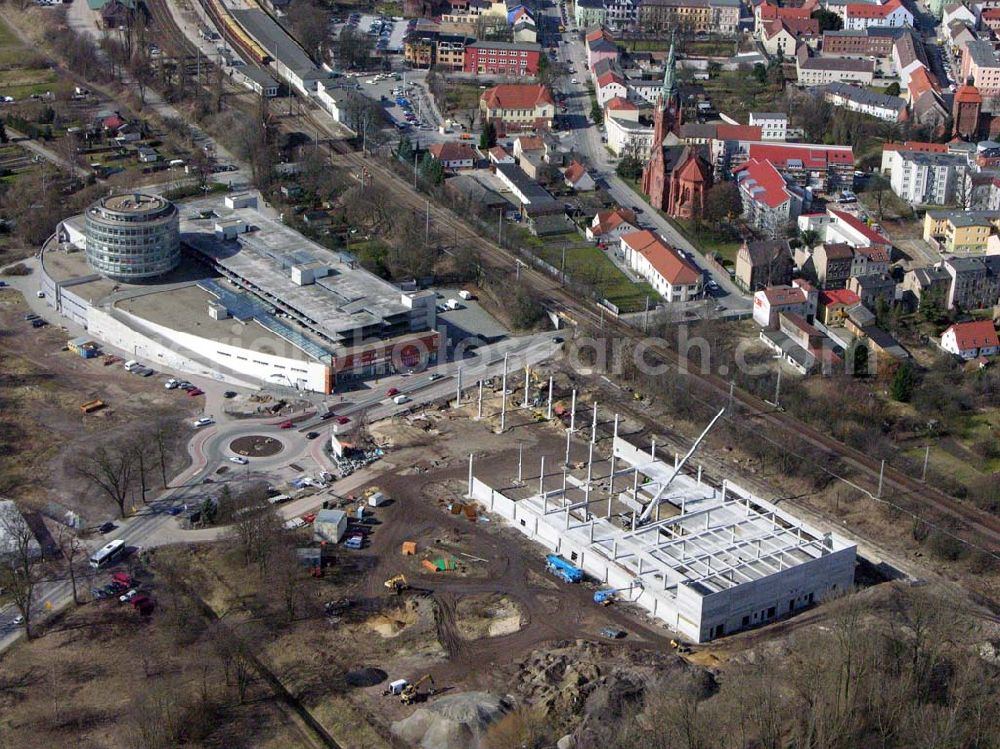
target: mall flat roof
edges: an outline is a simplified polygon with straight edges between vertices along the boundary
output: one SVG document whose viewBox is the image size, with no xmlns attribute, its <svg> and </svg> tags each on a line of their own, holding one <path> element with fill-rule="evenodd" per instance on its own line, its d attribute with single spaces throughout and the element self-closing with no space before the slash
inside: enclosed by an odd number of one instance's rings
<svg viewBox="0 0 1000 749">
<path fill-rule="evenodd" d="M 181 204 L 181 241 L 210 259 L 220 268 L 252 286 L 257 295 L 276 304 L 293 309 L 308 320 L 304 324 L 336 342 L 351 337 L 361 329 L 380 325 L 389 319 L 409 314 L 410 309 L 402 303 L 403 291 L 362 268 L 356 261 L 328 250 L 288 227 L 251 208 L 230 209 L 224 205 L 224 196 L 210 196 Z M 254 230 L 239 236 L 237 241 L 216 239 L 213 228 L 218 218 L 244 219 Z M 310 285 L 298 285 L 291 280 L 291 267 L 316 264 L 329 269 L 329 274 Z"/>
</svg>

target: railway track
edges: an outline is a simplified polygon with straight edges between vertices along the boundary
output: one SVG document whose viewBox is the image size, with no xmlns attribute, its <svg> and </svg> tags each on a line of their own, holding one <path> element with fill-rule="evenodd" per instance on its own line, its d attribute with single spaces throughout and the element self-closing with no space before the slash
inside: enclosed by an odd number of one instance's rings
<svg viewBox="0 0 1000 749">
<path fill-rule="evenodd" d="M 877 501 L 889 503 L 933 525 L 938 525 L 943 518 L 961 523 L 967 532 L 954 534 L 965 542 L 995 554 L 1000 547 L 1000 520 L 886 464 L 882 478 L 883 496 L 877 496 L 882 465 L 880 460 L 840 442 L 785 412 L 778 411 L 761 399 L 737 388 L 733 393 L 733 400 L 745 416 L 759 423 L 761 439 L 771 430 L 784 436 L 784 442 L 771 441 L 785 450 L 789 444 L 805 444 L 839 460 L 858 474 L 850 479 L 834 474 L 835 478 L 845 481 Z M 646 340 L 642 333 L 567 291 L 552 278 L 522 263 L 519 276 L 541 295 L 551 309 L 564 313 L 579 329 L 597 337 L 621 336 L 637 341 Z M 389 183 L 400 206 L 416 211 L 424 211 L 428 199 L 388 167 L 354 150 L 343 140 L 331 140 L 330 147 L 339 158 L 358 168 L 365 168 L 375 177 Z M 485 264 L 509 273 L 518 261 L 516 256 L 480 236 L 451 211 L 431 202 L 430 212 L 436 222 L 477 249 Z M 694 366 L 685 368 L 719 397 L 717 403 L 729 402 L 731 382 L 713 374 L 698 374 Z M 654 343 L 646 349 L 676 371 L 680 370 L 681 356 L 670 348 Z M 324 124 L 306 112 L 313 127 L 325 128 Z"/>
<path fill-rule="evenodd" d="M 145 4 L 156 27 L 162 36 L 161 43 L 169 44 L 174 57 L 180 59 L 188 57 L 194 58 L 198 55 L 198 51 L 175 22 L 169 10 L 166 6 L 164 0 L 146 0 Z"/>
</svg>

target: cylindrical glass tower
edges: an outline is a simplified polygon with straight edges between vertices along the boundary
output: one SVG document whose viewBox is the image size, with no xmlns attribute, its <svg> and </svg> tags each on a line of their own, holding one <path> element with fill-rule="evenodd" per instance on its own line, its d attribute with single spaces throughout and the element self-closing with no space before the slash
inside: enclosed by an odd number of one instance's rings
<svg viewBox="0 0 1000 749">
<path fill-rule="evenodd" d="M 130 193 L 102 198 L 88 209 L 85 216 L 86 255 L 88 262 L 97 272 L 117 280 L 133 282 L 154 278 L 173 270 L 180 262 L 179 215 L 177 208 L 169 201 L 159 196 L 139 193 Z"/>
</svg>

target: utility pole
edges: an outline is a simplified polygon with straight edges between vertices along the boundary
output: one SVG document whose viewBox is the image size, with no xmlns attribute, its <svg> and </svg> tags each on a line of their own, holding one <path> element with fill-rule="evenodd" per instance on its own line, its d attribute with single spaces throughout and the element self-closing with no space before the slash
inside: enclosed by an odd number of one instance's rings
<svg viewBox="0 0 1000 749">
<path fill-rule="evenodd" d="M 498 211 L 498 235 L 497 244 L 502 247 L 502 229 L 503 211 L 503 207 L 501 206 Z"/>
<path fill-rule="evenodd" d="M 877 498 L 881 498 L 882 494 L 885 464 L 884 458 L 881 462 L 879 478 L 877 494 Z"/>
<path fill-rule="evenodd" d="M 551 420 L 552 416 L 552 406 L 553 384 L 553 379 L 550 375 L 548 387 L 548 396 L 547 417 L 546 415 L 547 420 Z"/>
<path fill-rule="evenodd" d="M 425 232 L 425 246 L 429 245 L 429 229 L 430 213 L 429 198 L 426 202 Z"/>
<path fill-rule="evenodd" d="M 414 181 L 413 186 L 416 191 L 417 188 L 417 169 L 418 157 L 418 153 L 415 149 L 414 156 L 413 179 Z"/>
<path fill-rule="evenodd" d="M 735 382 L 731 380 L 730 385 L 728 408 L 728 412 L 731 419 L 732 416 L 733 402 L 734 398 L 734 394 Z"/>
<path fill-rule="evenodd" d="M 456 409 L 460 406 L 461 402 L 462 382 L 462 368 L 460 367 L 457 374 L 456 399 Z"/>
<path fill-rule="evenodd" d="M 645 301 L 645 305 L 643 321 L 643 332 L 647 332 L 648 328 L 649 301 L 649 296 L 646 294 Z"/>
<path fill-rule="evenodd" d="M 925 458 L 924 456 L 922 475 L 921 481 L 926 483 L 926 476 L 929 458 L 929 450 L 930 448 L 928 444 L 925 448 Z"/>
<path fill-rule="evenodd" d="M 525 368 L 524 393 L 523 400 L 523 408 L 528 409 L 529 378 L 529 367 L 526 363 Z"/>
<path fill-rule="evenodd" d="M 565 270 L 565 263 L 566 249 L 564 245 L 561 254 L 560 280 L 560 282 L 563 287 L 566 281 Z"/>
<path fill-rule="evenodd" d="M 519 484 L 523 483 L 523 472 L 522 468 L 523 450 L 523 442 L 519 441 L 518 444 L 518 476 L 517 480 Z"/>
<path fill-rule="evenodd" d="M 508 354 L 505 352 L 504 359 L 504 364 L 502 380 L 501 397 L 501 411 L 500 432 L 503 433 L 505 429 L 505 422 L 507 398 L 507 384 L 508 362 Z"/>
<path fill-rule="evenodd" d="M 483 382 L 480 378 L 479 383 L 478 409 L 477 412 L 477 419 L 482 419 L 483 393 Z"/>
</svg>

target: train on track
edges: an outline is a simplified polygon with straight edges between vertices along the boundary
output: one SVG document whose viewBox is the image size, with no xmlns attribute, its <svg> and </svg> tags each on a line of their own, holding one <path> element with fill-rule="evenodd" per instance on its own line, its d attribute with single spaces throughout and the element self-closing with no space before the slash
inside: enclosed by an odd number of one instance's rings
<svg viewBox="0 0 1000 749">
<path fill-rule="evenodd" d="M 253 38 L 236 20 L 225 5 L 219 0 L 200 0 L 203 7 L 212 19 L 227 41 L 239 50 L 241 54 L 263 66 L 268 65 L 274 60 L 261 45 L 256 42 Z"/>
</svg>

